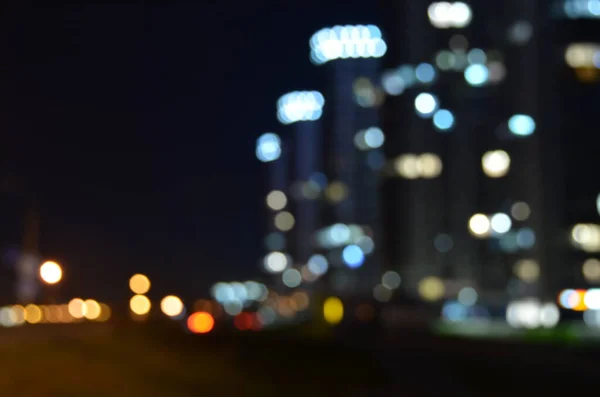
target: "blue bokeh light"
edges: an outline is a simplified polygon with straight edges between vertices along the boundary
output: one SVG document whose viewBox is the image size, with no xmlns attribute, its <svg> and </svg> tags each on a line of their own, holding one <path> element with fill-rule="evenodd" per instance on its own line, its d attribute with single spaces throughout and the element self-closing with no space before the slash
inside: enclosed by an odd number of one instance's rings
<svg viewBox="0 0 600 397">
<path fill-rule="evenodd" d="M 484 65 L 480 64 L 474 64 L 467 67 L 464 72 L 464 77 L 468 84 L 475 86 L 480 86 L 484 84 L 488 81 L 489 76 L 489 72 L 488 68 Z"/>
<path fill-rule="evenodd" d="M 443 131 L 448 131 L 453 127 L 454 123 L 454 118 L 453 114 L 449 110 L 443 109 L 439 109 L 434 113 L 433 120 L 434 125 L 438 130 Z"/>
<path fill-rule="evenodd" d="M 365 258 L 364 254 L 360 248 L 356 245 L 350 245 L 345 247 L 342 253 L 342 258 L 344 262 L 348 267 L 352 268 L 356 268 L 360 267 L 363 263 Z"/>
</svg>

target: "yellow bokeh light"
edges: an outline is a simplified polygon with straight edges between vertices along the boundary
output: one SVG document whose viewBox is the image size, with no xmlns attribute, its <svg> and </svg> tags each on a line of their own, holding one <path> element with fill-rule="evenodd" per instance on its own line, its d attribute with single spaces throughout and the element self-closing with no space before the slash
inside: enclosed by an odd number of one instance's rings
<svg viewBox="0 0 600 397">
<path fill-rule="evenodd" d="M 51 305 L 43 307 L 42 312 L 43 310 L 43 316 L 46 322 L 55 323 L 59 322 L 59 317 L 56 311 L 56 307 L 54 305 Z"/>
<path fill-rule="evenodd" d="M 33 304 L 30 304 L 25 307 L 25 321 L 31 324 L 36 324 L 41 322 L 43 317 L 43 315 L 42 311 L 38 306 Z"/>
<path fill-rule="evenodd" d="M 62 278 L 62 268 L 55 262 L 51 261 L 47 261 L 40 266 L 39 273 L 40 277 L 45 283 L 50 284 L 55 284 L 59 282 Z"/>
<path fill-rule="evenodd" d="M 111 316 L 112 312 L 110 307 L 106 304 L 102 303 L 100 303 L 100 309 L 101 307 L 100 315 L 97 319 L 96 321 L 103 322 L 105 322 L 109 320 Z"/>
<path fill-rule="evenodd" d="M 20 325 L 26 322 L 25 318 L 26 312 L 24 307 L 20 305 L 16 305 L 12 307 L 12 312 L 11 317 L 12 321 L 13 319 L 14 325 Z"/>
<path fill-rule="evenodd" d="M 57 306 L 57 314 L 58 320 L 62 323 L 69 323 L 73 321 L 73 319 L 69 312 L 68 307 L 68 305 L 64 304 Z"/>
<path fill-rule="evenodd" d="M 342 182 L 338 181 L 334 181 L 326 187 L 325 191 L 325 195 L 327 199 L 331 202 L 336 203 L 343 201 L 348 197 L 348 189 L 346 185 Z"/>
<path fill-rule="evenodd" d="M 188 319 L 187 324 L 191 332 L 204 334 L 210 332 L 214 327 L 214 320 L 213 316 L 209 313 L 205 312 L 196 312 L 191 315 Z"/>
<path fill-rule="evenodd" d="M 482 238 L 488 236 L 491 231 L 491 222 L 488 216 L 481 214 L 474 214 L 469 221 L 469 229 L 470 233 L 476 237 Z"/>
<path fill-rule="evenodd" d="M 86 312 L 85 310 L 85 317 L 90 320 L 96 320 L 100 317 L 101 313 L 101 309 L 100 304 L 96 301 L 92 299 L 89 299 L 85 301 Z"/>
<path fill-rule="evenodd" d="M 436 301 L 440 299 L 444 296 L 445 292 L 445 287 L 443 281 L 437 277 L 427 277 L 420 281 L 418 288 L 419 293 L 424 300 L 431 301 Z"/>
<path fill-rule="evenodd" d="M 344 312 L 344 307 L 342 302 L 339 298 L 335 297 L 330 297 L 325 300 L 323 307 L 323 314 L 326 321 L 331 324 L 337 324 L 341 322 L 343 318 Z"/>
<path fill-rule="evenodd" d="M 273 210 L 278 211 L 284 209 L 287 204 L 287 198 L 284 192 L 278 190 L 274 190 L 269 193 L 266 198 L 266 202 L 268 207 Z"/>
<path fill-rule="evenodd" d="M 71 300 L 68 304 L 68 311 L 71 316 L 76 319 L 81 319 L 85 317 L 86 313 L 86 306 L 85 302 L 81 299 L 77 298 Z"/>
<path fill-rule="evenodd" d="M 184 307 L 183 303 L 180 298 L 176 296 L 171 295 L 163 298 L 160 305 L 161 307 L 161 311 L 166 315 L 170 317 L 176 317 L 182 314 Z"/>
<path fill-rule="evenodd" d="M 593 258 L 591 258 L 586 260 L 583 264 L 582 268 L 582 272 L 586 281 L 595 283 L 600 282 L 600 260 Z"/>
<path fill-rule="evenodd" d="M 135 274 L 130 278 L 129 282 L 129 286 L 132 292 L 139 295 L 142 294 L 146 294 L 150 289 L 151 285 L 150 281 L 146 275 L 140 274 Z"/>
<path fill-rule="evenodd" d="M 425 153 L 420 155 L 418 159 L 417 166 L 419 173 L 423 178 L 434 178 L 439 176 L 442 172 L 443 167 L 441 159 L 436 154 L 432 153 Z"/>
<path fill-rule="evenodd" d="M 134 296 L 130 299 L 130 308 L 132 312 L 138 315 L 145 315 L 150 311 L 151 307 L 151 302 L 146 296 L 138 294 Z"/>
<path fill-rule="evenodd" d="M 540 272 L 540 268 L 538 262 L 534 260 L 528 259 L 521 259 L 516 262 L 514 268 L 514 272 L 517 277 L 521 280 L 526 283 L 533 283 L 539 280 Z"/>
<path fill-rule="evenodd" d="M 394 168 L 397 174 L 402 177 L 406 179 L 415 179 L 419 178 L 420 174 L 420 170 L 419 157 L 413 154 L 405 154 L 397 157 L 394 161 Z"/>
<path fill-rule="evenodd" d="M 506 151 L 500 150 L 493 150 L 485 153 L 482 158 L 482 167 L 484 172 L 488 177 L 493 178 L 499 178 L 504 176 L 508 173 L 510 166 L 511 161 L 510 157 Z"/>
<path fill-rule="evenodd" d="M 274 221 L 276 228 L 280 230 L 285 232 L 290 230 L 294 227 L 295 223 L 295 219 L 293 215 L 290 213 L 286 211 L 282 212 L 281 212 L 276 215 Z"/>
</svg>

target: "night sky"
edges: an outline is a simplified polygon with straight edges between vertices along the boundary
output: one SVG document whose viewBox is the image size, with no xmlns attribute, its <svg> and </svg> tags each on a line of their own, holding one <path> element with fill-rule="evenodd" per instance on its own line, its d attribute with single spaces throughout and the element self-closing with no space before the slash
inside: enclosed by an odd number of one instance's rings
<svg viewBox="0 0 600 397">
<path fill-rule="evenodd" d="M 264 219 L 265 170 L 254 156 L 254 142 L 260 133 L 279 128 L 275 116 L 275 102 L 280 95 L 290 90 L 318 88 L 319 72 L 308 60 L 308 37 L 319 28 L 338 23 L 376 23 L 362 1 L 318 3 L 264 1 L 260 7 L 224 1 L 216 5 L 168 5 L 5 7 L 0 20 L 1 72 L 1 148 L 4 178 L 26 185 L 39 199 L 42 217 L 41 254 L 62 262 L 67 270 L 62 295 L 114 299 L 128 295 L 127 278 L 135 272 L 145 272 L 152 278 L 154 294 L 177 293 L 189 297 L 207 295 L 209 285 L 218 280 L 245 279 L 260 275 L 258 260 L 261 254 Z"/>
</svg>

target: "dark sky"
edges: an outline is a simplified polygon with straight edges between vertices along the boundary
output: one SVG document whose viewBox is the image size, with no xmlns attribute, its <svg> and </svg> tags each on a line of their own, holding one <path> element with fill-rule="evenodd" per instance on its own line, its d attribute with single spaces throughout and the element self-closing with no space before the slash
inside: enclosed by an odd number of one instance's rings
<svg viewBox="0 0 600 397">
<path fill-rule="evenodd" d="M 190 297 L 204 295 L 212 282 L 222 279 L 242 279 L 259 275 L 257 261 L 262 252 L 264 169 L 254 157 L 254 141 L 261 132 L 276 129 L 275 100 L 289 90 L 318 88 L 318 72 L 308 59 L 308 39 L 319 27 L 340 23 L 375 22 L 364 1 L 340 1 L 330 3 L 267 1 L 258 6 L 226 1 L 213 5 L 166 5 L 5 7 L 0 18 L 1 72 L 0 141 L 4 172 L 16 175 L 38 193 L 42 216 L 41 253 L 62 262 L 66 269 L 64 296 L 78 295 L 109 299 L 127 295 L 127 278 L 137 270 L 150 275 L 156 294 L 179 293 Z"/>
</svg>

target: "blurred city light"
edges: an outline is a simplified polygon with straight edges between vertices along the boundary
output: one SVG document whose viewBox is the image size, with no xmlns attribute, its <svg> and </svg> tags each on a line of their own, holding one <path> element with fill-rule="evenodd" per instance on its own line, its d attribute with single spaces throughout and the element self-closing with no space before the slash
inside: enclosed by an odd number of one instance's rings
<svg viewBox="0 0 600 397">
<path fill-rule="evenodd" d="M 419 93 L 415 99 L 414 104 L 416 110 L 418 115 L 422 117 L 428 117 L 432 116 L 434 112 L 438 109 L 439 103 L 437 98 L 433 95 L 429 93 Z"/>
<path fill-rule="evenodd" d="M 130 290 L 135 294 L 146 294 L 149 290 L 151 286 L 150 281 L 146 275 L 140 274 L 135 274 L 130 278 L 129 283 Z"/>
<path fill-rule="evenodd" d="M 557 306 L 553 303 L 546 303 L 542 304 L 535 300 L 524 300 L 522 301 L 511 302 L 508 306 L 506 312 L 506 320 L 511 327 L 520 328 L 533 329 L 541 327 L 548 328 L 552 328 L 556 326 L 560 319 L 560 312 Z"/>
<path fill-rule="evenodd" d="M 278 190 L 274 190 L 269 193 L 266 198 L 266 202 L 268 207 L 272 210 L 277 211 L 282 210 L 287 204 L 287 198 L 284 192 Z"/>
<path fill-rule="evenodd" d="M 342 258 L 344 262 L 347 266 L 351 268 L 355 268 L 360 267 L 363 263 L 365 259 L 364 253 L 362 251 L 357 245 L 349 245 L 344 248 L 342 252 Z"/>
<path fill-rule="evenodd" d="M 424 178 L 429 179 L 438 177 L 441 175 L 443 168 L 442 162 L 439 156 L 434 153 L 424 153 L 420 155 L 406 154 L 398 156 L 394 161 L 393 166 L 396 173 L 400 176 L 407 179 L 413 179 Z"/>
<path fill-rule="evenodd" d="M 429 301 L 435 301 L 439 300 L 444 296 L 445 292 L 445 287 L 443 281 L 437 277 L 431 276 L 423 279 L 419 282 L 418 287 L 418 291 L 420 295 L 424 300 Z"/>
<path fill-rule="evenodd" d="M 161 311 L 166 315 L 170 317 L 177 317 L 181 315 L 184 311 L 184 307 L 183 303 L 179 297 L 172 295 L 170 295 L 163 298 L 160 303 Z"/>
<path fill-rule="evenodd" d="M 315 33 L 310 39 L 311 59 L 315 64 L 322 64 L 336 59 L 359 58 L 378 58 L 383 56 L 387 50 L 386 44 L 382 37 L 380 29 L 373 25 L 348 25 L 344 26 L 335 26 L 332 28 L 324 28 Z"/>
<path fill-rule="evenodd" d="M 278 273 L 282 272 L 290 265 L 287 257 L 284 253 L 280 252 L 271 252 L 265 257 L 264 262 L 264 267 L 267 272 L 272 273 Z"/>
<path fill-rule="evenodd" d="M 594 283 L 600 283 L 600 260 L 594 258 L 590 258 L 585 260 L 582 266 L 582 272 L 584 277 L 587 282 Z"/>
<path fill-rule="evenodd" d="M 435 68 L 431 64 L 427 63 L 420 63 L 415 69 L 415 73 L 416 79 L 420 82 L 424 84 L 428 84 L 434 81 L 436 74 Z"/>
<path fill-rule="evenodd" d="M 391 289 L 386 286 L 382 284 L 379 284 L 374 287 L 373 292 L 373 298 L 379 302 L 389 302 L 393 295 L 393 293 L 392 289 Z"/>
<path fill-rule="evenodd" d="M 487 60 L 487 56 L 485 52 L 481 49 L 477 48 L 473 48 L 468 52 L 467 56 L 467 60 L 470 65 L 481 64 L 481 65 L 485 64 Z"/>
<path fill-rule="evenodd" d="M 356 147 L 360 150 L 364 151 L 374 149 L 381 147 L 384 143 L 385 137 L 383 133 L 380 128 L 374 127 L 367 128 L 369 129 L 359 131 L 355 136 L 354 141 Z"/>
<path fill-rule="evenodd" d="M 258 139 L 256 145 L 256 155 L 259 160 L 263 162 L 269 162 L 277 160 L 280 156 L 282 151 L 281 145 L 281 141 L 278 135 L 271 133 L 263 133 Z"/>
<path fill-rule="evenodd" d="M 284 95 L 277 101 L 277 116 L 279 121 L 284 124 L 289 124 L 301 121 L 313 121 L 317 120 L 321 117 L 323 108 L 325 101 L 323 95 L 317 91 L 295 91 Z"/>
<path fill-rule="evenodd" d="M 495 213 L 490 219 L 490 224 L 492 231 L 498 234 L 502 234 L 506 233 L 510 230 L 512 226 L 512 222 L 509 216 L 503 213 Z"/>
<path fill-rule="evenodd" d="M 282 273 L 282 281 L 287 287 L 291 288 L 295 288 L 299 286 L 301 284 L 302 280 L 302 276 L 300 272 L 296 269 L 291 268 L 286 270 Z"/>
<path fill-rule="evenodd" d="M 474 214 L 469 221 L 469 230 L 473 236 L 480 238 L 486 237 L 490 234 L 491 228 L 491 223 L 489 217 L 483 214 Z"/>
<path fill-rule="evenodd" d="M 45 283 L 50 284 L 55 284 L 61 281 L 62 277 L 62 268 L 56 262 L 52 261 L 48 261 L 43 263 L 40 267 L 39 272 L 40 277 Z"/>
<path fill-rule="evenodd" d="M 521 114 L 517 114 L 512 116 L 508 121 L 508 127 L 511 133 L 518 136 L 528 136 L 533 134 L 535 130 L 536 126 L 535 122 L 531 116 Z"/>
<path fill-rule="evenodd" d="M 596 19 L 600 18 L 600 0 L 563 0 L 563 11 L 566 16 L 571 19 Z"/>
<path fill-rule="evenodd" d="M 328 261 L 326 257 L 322 255 L 317 254 L 310 257 L 307 264 L 310 272 L 316 276 L 320 276 L 324 274 L 328 271 L 329 265 Z"/>
<path fill-rule="evenodd" d="M 598 61 L 598 55 L 600 52 L 600 45 L 592 43 L 573 43 L 568 46 L 565 51 L 565 60 L 568 66 L 575 69 L 589 68 L 594 69 L 600 68 L 600 64 Z"/>
<path fill-rule="evenodd" d="M 387 288 L 391 290 L 397 289 L 400 286 L 401 282 L 401 278 L 399 274 L 397 272 L 393 271 L 386 271 L 382 276 L 381 280 L 381 284 Z"/>
<path fill-rule="evenodd" d="M 572 228 L 571 233 L 571 242 L 575 247 L 584 251 L 592 253 L 596 252 L 600 252 L 600 225 L 594 224 L 577 224 Z"/>
<path fill-rule="evenodd" d="M 105 322 L 109 320 L 111 318 L 112 312 L 111 308 L 107 304 L 101 303 L 100 304 L 100 315 L 96 320 L 96 321 L 101 322 Z"/>
<path fill-rule="evenodd" d="M 524 221 L 528 219 L 531 213 L 531 210 L 528 204 L 524 202 L 515 202 L 511 207 L 511 214 L 514 219 L 518 221 Z"/>
<path fill-rule="evenodd" d="M 30 304 L 25 307 L 25 313 L 24 318 L 27 323 L 32 324 L 36 324 L 41 322 L 43 318 L 43 313 L 39 306 L 34 304 Z M 14 316 L 11 312 L 11 318 L 13 318 L 13 324 L 15 323 Z M 80 317 L 72 316 L 78 318 L 84 317 L 82 316 Z"/>
<path fill-rule="evenodd" d="M 428 8 L 428 15 L 431 25 L 437 28 L 443 29 L 452 28 L 463 28 L 469 25 L 472 18 L 472 12 L 470 7 L 463 2 L 454 2 L 440 1 L 440 2 L 432 2 Z"/>
<path fill-rule="evenodd" d="M 84 301 L 85 308 L 84 317 L 88 319 L 89 320 L 97 320 L 101 317 L 102 309 L 100 304 L 96 301 L 92 299 L 88 299 Z"/>
<path fill-rule="evenodd" d="M 451 129 L 454 125 L 454 117 L 452 113 L 448 110 L 444 109 L 439 109 L 434 113 L 433 118 L 433 122 L 435 127 L 439 130 L 445 132 Z"/>
<path fill-rule="evenodd" d="M 85 317 L 87 310 L 85 302 L 82 299 L 78 298 L 73 298 L 68 304 L 68 311 L 71 316 L 76 319 L 81 319 Z"/>
<path fill-rule="evenodd" d="M 146 296 L 142 295 L 134 295 L 130 300 L 130 310 L 137 315 L 144 315 L 150 312 L 151 306 L 151 302 Z"/>
<path fill-rule="evenodd" d="M 342 302 L 339 298 L 335 297 L 328 297 L 324 302 L 323 309 L 323 313 L 325 321 L 333 325 L 340 323 L 342 321 L 344 314 L 344 307 Z"/>
<path fill-rule="evenodd" d="M 530 259 L 520 259 L 515 263 L 514 268 L 514 272 L 517 277 L 522 281 L 526 283 L 533 283 L 539 280 L 540 272 L 540 267 L 537 261 Z"/>
<path fill-rule="evenodd" d="M 294 228 L 295 222 L 295 218 L 290 212 L 284 211 L 279 213 L 275 216 L 274 221 L 275 227 L 281 231 L 285 232 L 289 231 Z"/>
<path fill-rule="evenodd" d="M 389 70 L 382 73 L 381 82 L 382 86 L 384 90 L 388 95 L 397 96 L 402 94 L 406 88 L 406 84 L 404 80 L 396 70 Z"/>
<path fill-rule="evenodd" d="M 213 316 L 209 313 L 205 312 L 195 312 L 188 317 L 187 324 L 189 330 L 194 333 L 204 334 L 210 332 L 214 327 L 214 320 Z"/>
<path fill-rule="evenodd" d="M 459 302 L 463 305 L 467 307 L 475 305 L 478 299 L 478 294 L 476 290 L 474 288 L 470 287 L 463 287 L 459 292 L 457 297 Z"/>
<path fill-rule="evenodd" d="M 510 41 L 515 44 L 520 45 L 524 45 L 531 39 L 533 32 L 533 28 L 530 22 L 523 20 L 519 20 L 514 23 L 510 28 L 508 32 L 508 36 Z"/>
<path fill-rule="evenodd" d="M 467 67 L 464 72 L 464 77 L 468 84 L 475 86 L 480 86 L 484 84 L 488 81 L 489 77 L 489 70 L 485 65 L 481 64 L 474 64 Z"/>
<path fill-rule="evenodd" d="M 492 178 L 499 178 L 504 176 L 508 173 L 511 161 L 509 155 L 505 151 L 501 150 L 487 151 L 482 157 L 482 165 L 484 173 L 488 176 Z"/>
</svg>

